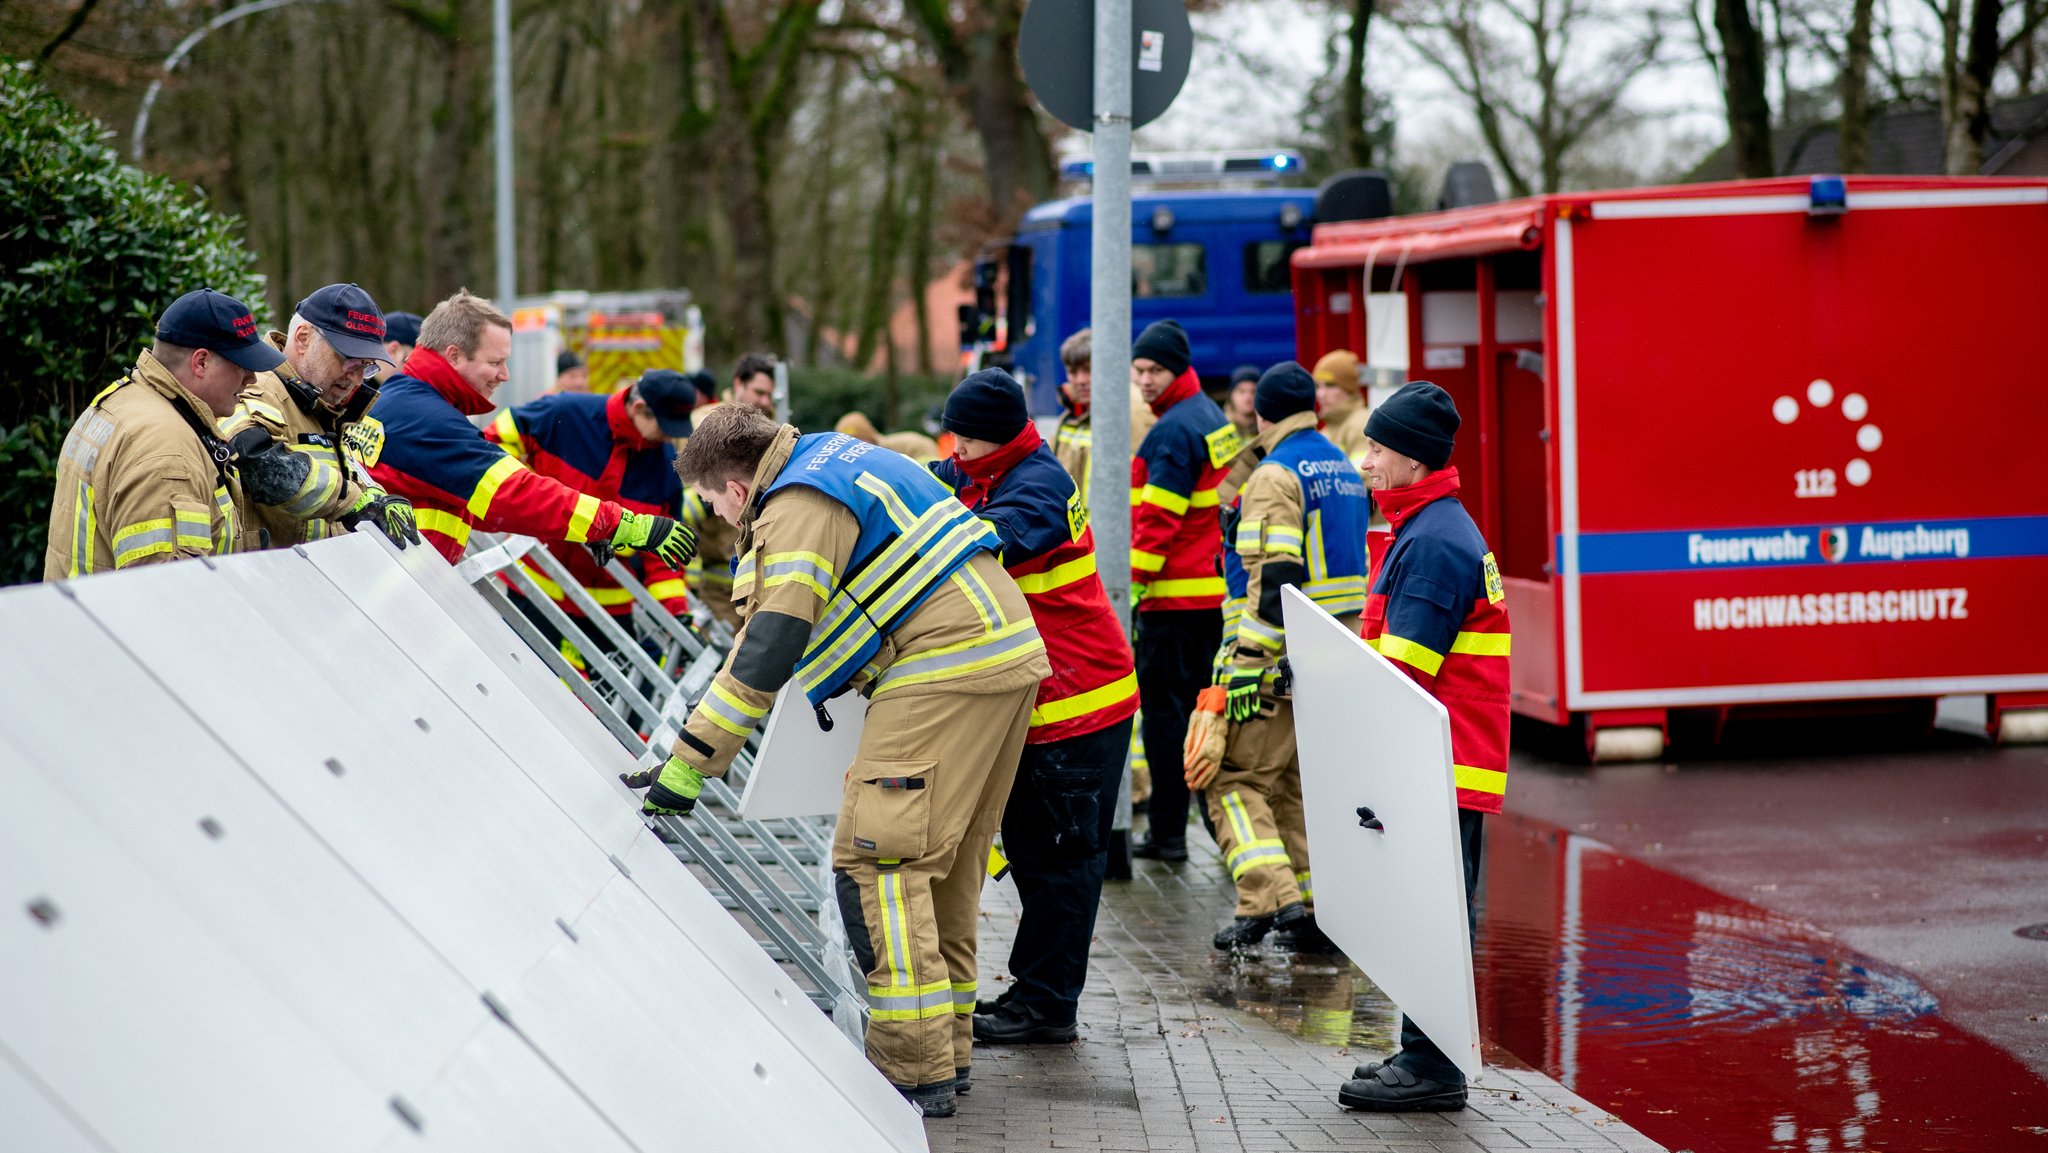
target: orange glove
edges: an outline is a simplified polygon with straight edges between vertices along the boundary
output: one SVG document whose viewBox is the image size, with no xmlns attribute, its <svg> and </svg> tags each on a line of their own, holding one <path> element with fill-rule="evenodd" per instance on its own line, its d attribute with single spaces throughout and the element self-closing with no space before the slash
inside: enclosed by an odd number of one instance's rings
<svg viewBox="0 0 2048 1153">
<path fill-rule="evenodd" d="M 1210 686 L 1199 691 L 1196 710 L 1191 714 L 1184 746 L 1184 778 L 1191 791 L 1204 790 L 1220 769 L 1226 746 L 1228 724 L 1225 714 L 1227 706 L 1227 690 L 1221 686 Z"/>
</svg>

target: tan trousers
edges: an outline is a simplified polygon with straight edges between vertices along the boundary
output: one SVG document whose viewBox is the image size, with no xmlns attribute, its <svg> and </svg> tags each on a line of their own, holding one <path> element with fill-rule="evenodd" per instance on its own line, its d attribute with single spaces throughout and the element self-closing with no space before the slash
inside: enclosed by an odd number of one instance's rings
<svg viewBox="0 0 2048 1153">
<path fill-rule="evenodd" d="M 1217 840 L 1238 891 L 1237 916 L 1266 916 L 1298 900 L 1313 906 L 1313 893 L 1290 700 L 1271 701 L 1272 712 L 1231 727 L 1222 767 L 1204 794 Z"/>
<path fill-rule="evenodd" d="M 976 953 L 980 896 L 987 860 L 1018 767 L 1036 687 L 999 693 L 930 695 L 875 701 L 868 712 L 858 757 L 849 771 L 835 836 L 833 859 L 838 899 L 857 961 L 866 968 L 870 1016 L 865 1047 L 870 1061 L 898 1086 L 930 1086 L 950 1081 L 971 1062 L 972 1017 L 977 991 Z"/>
</svg>

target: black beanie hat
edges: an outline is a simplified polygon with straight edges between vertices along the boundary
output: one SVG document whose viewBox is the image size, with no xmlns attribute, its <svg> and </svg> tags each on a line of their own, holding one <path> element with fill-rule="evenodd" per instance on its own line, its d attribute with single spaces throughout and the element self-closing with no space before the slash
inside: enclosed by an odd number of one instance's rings
<svg viewBox="0 0 2048 1153">
<path fill-rule="evenodd" d="M 1268 369 L 1258 380 L 1253 407 L 1258 416 L 1270 422 L 1277 423 L 1300 412 L 1313 411 L 1316 405 L 1316 384 L 1311 375 L 1297 361 L 1282 361 Z"/>
<path fill-rule="evenodd" d="M 1434 470 L 1444 468 L 1451 455 L 1460 418 L 1450 395 L 1440 387 L 1428 381 L 1410 381 L 1373 409 L 1365 427 L 1365 436 L 1393 451 L 1412 458 Z"/>
<path fill-rule="evenodd" d="M 1237 367 L 1233 372 L 1230 379 L 1231 386 L 1234 388 L 1237 384 L 1248 381 L 1256 383 L 1260 380 L 1262 374 L 1256 366 L 1251 364 L 1244 364 Z"/>
<path fill-rule="evenodd" d="M 961 382 L 946 399 L 942 419 L 943 428 L 960 436 L 1003 444 L 1015 438 L 1030 420 L 1022 387 L 1010 374 L 1000 369 L 988 369 L 974 373 Z"/>
<path fill-rule="evenodd" d="M 1133 346 L 1131 356 L 1135 359 L 1140 357 L 1150 359 L 1166 368 L 1177 377 L 1188 370 L 1192 361 L 1187 335 L 1175 319 L 1165 319 L 1149 325 L 1139 336 Z"/>
</svg>

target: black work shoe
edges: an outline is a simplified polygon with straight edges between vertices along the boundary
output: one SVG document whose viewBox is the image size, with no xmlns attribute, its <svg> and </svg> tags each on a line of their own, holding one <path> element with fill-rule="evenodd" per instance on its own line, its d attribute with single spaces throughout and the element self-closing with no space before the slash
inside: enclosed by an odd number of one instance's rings
<svg viewBox="0 0 2048 1153">
<path fill-rule="evenodd" d="M 1291 930 L 1305 923 L 1311 922 L 1311 914 L 1303 902 L 1295 901 L 1281 907 L 1274 915 L 1273 927 L 1278 930 Z"/>
<path fill-rule="evenodd" d="M 1185 840 L 1165 841 L 1149 836 L 1132 844 L 1130 852 L 1132 857 L 1173 862 L 1187 861 L 1188 857 Z"/>
<path fill-rule="evenodd" d="M 978 1015 L 998 1012 L 1011 1003 L 1014 997 L 1016 985 L 1012 984 L 995 998 L 977 1000 L 974 1012 Z"/>
<path fill-rule="evenodd" d="M 1338 954 L 1342 950 L 1321 930 L 1312 916 L 1291 928 L 1281 930 L 1275 934 L 1274 942 L 1277 947 L 1285 951 L 1304 954 Z"/>
<path fill-rule="evenodd" d="M 1232 924 L 1218 931 L 1211 940 L 1215 949 L 1225 951 L 1256 948 L 1272 930 L 1275 919 L 1273 915 L 1259 916 L 1240 916 L 1235 918 Z"/>
<path fill-rule="evenodd" d="M 911 1087 L 896 1086 L 900 1094 L 918 1108 L 924 1117 L 950 1117 L 956 1114 L 956 1083 L 953 1079 L 931 1085 Z"/>
<path fill-rule="evenodd" d="M 972 1087 L 970 1078 L 971 1067 L 957 1068 L 954 1084 L 954 1091 L 956 1095 L 965 1095 L 971 1092 Z"/>
<path fill-rule="evenodd" d="M 1003 1045 L 1071 1043 L 1077 1039 L 1078 1029 L 1075 1023 L 1057 1024 L 1030 1007 L 1012 1004 L 995 1013 L 977 1016 L 972 1023 L 974 1040 L 988 1044 Z"/>
<path fill-rule="evenodd" d="M 1421 1079 L 1403 1069 L 1384 1063 L 1372 1067 L 1371 1075 L 1347 1081 L 1338 1091 L 1338 1104 L 1348 1109 L 1371 1112 L 1437 1112 L 1462 1110 L 1466 1103 L 1465 1085 Z"/>
</svg>

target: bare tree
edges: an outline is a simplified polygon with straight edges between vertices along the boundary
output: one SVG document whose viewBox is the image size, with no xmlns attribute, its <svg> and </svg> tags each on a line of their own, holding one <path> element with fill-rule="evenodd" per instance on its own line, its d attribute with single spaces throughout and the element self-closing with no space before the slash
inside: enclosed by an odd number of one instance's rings
<svg viewBox="0 0 2048 1153">
<path fill-rule="evenodd" d="M 1868 74 L 1872 63 L 1872 31 L 1874 0 L 1853 0 L 1851 18 L 1844 55 L 1840 66 L 1838 85 L 1841 107 L 1839 138 L 1840 164 L 1845 173 L 1859 173 L 1867 170 L 1869 162 L 1869 122 L 1870 118 Z"/>
<path fill-rule="evenodd" d="M 1370 96 L 1364 72 L 1370 26 L 1376 7 L 1376 0 L 1351 0 L 1349 20 L 1346 31 L 1346 53 L 1345 69 L 1340 87 L 1336 147 L 1338 162 L 1348 167 L 1367 168 L 1374 164 L 1374 141 L 1368 122 Z"/>
<path fill-rule="evenodd" d="M 1718 69 L 1737 176 L 1745 179 L 1774 175 L 1771 110 L 1766 89 L 1767 57 L 1763 38 L 1745 0 L 1715 0 L 1715 26 L 1720 42 Z"/>
<path fill-rule="evenodd" d="M 2028 0 L 2020 6 L 2019 26 L 2008 36 L 2000 36 L 2000 24 L 2006 10 L 2005 0 L 1924 0 L 1942 24 L 1942 59 L 1938 79 L 1945 133 L 1945 171 L 1952 175 L 1974 175 L 1980 171 L 1990 130 L 1990 108 L 1996 71 L 2018 48 L 2029 43 L 2048 14 L 2048 6 Z"/>
<path fill-rule="evenodd" d="M 1662 39 L 1661 24 L 1653 11 L 1633 27 L 1595 7 L 1593 0 L 1425 0 L 1405 6 L 1392 18 L 1425 60 L 1444 75 L 1469 103 L 1489 152 L 1516 197 L 1561 189 L 1572 153 L 1596 130 L 1613 117 L 1629 84 L 1655 62 Z M 1597 46 L 1586 42 L 1605 34 Z"/>
<path fill-rule="evenodd" d="M 1001 226 L 1011 225 L 1030 204 L 1051 197 L 1055 176 L 1051 148 L 1017 61 L 1018 34 L 1025 0 L 907 0 L 911 15 L 930 43 L 946 82 L 980 137 L 989 198 Z"/>
</svg>

